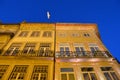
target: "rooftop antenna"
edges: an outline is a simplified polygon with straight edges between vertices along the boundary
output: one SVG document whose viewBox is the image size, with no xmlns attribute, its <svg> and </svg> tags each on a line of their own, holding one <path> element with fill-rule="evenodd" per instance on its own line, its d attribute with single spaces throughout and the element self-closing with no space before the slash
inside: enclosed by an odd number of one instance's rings
<svg viewBox="0 0 120 80">
<path fill-rule="evenodd" d="M 47 18 L 50 19 L 50 13 L 51 12 L 47 11 Z"/>
</svg>

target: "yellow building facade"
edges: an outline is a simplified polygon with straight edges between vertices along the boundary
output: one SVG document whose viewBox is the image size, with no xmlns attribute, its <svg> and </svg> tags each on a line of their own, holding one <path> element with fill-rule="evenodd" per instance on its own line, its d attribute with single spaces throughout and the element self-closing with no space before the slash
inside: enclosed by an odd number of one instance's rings
<svg viewBox="0 0 120 80">
<path fill-rule="evenodd" d="M 86 24 L 64 23 L 21 23 L 19 24 L 0 24 L 0 76 L 0 80 L 120 80 L 120 70 L 119 65 L 117 62 L 106 48 L 102 42 L 98 31 L 97 26 L 96 24 Z"/>
</svg>

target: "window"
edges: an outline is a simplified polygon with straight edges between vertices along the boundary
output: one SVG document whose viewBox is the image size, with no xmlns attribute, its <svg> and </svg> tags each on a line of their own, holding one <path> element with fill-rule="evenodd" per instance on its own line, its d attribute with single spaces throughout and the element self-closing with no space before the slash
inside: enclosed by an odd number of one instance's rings
<svg viewBox="0 0 120 80">
<path fill-rule="evenodd" d="M 52 37 L 52 32 L 50 31 L 46 31 L 43 33 L 43 37 Z"/>
<path fill-rule="evenodd" d="M 31 80 L 49 80 L 48 77 L 48 66 L 44 65 L 35 65 L 33 71 L 31 78 Z"/>
<path fill-rule="evenodd" d="M 51 54 L 51 49 L 50 51 L 51 45 L 50 43 L 40 43 L 40 47 L 39 54 L 41 56 L 50 56 Z"/>
<path fill-rule="evenodd" d="M 84 49 L 83 44 L 75 43 L 74 46 L 76 55 L 79 56 L 85 56 L 86 54 Z"/>
<path fill-rule="evenodd" d="M 91 35 L 87 33 L 84 33 L 85 38 L 86 37 L 89 37 Z"/>
<path fill-rule="evenodd" d="M 31 35 L 31 37 L 38 37 L 40 34 L 40 32 L 38 31 L 33 31 Z"/>
<path fill-rule="evenodd" d="M 35 52 L 35 51 L 34 48 L 35 50 L 35 45 L 37 44 L 33 43 L 27 43 L 24 48 L 23 51 L 24 54 L 34 54 Z"/>
<path fill-rule="evenodd" d="M 5 53 L 5 55 L 17 55 L 19 53 L 21 45 L 20 43 L 13 43 Z"/>
<path fill-rule="evenodd" d="M 81 36 L 77 33 L 74 33 L 73 32 L 72 37 L 78 37 Z"/>
<path fill-rule="evenodd" d="M 27 72 L 27 70 L 28 66 L 26 65 L 16 65 L 13 70 L 8 80 L 24 80 L 25 76 L 25 75 Z"/>
<path fill-rule="evenodd" d="M 101 67 L 101 69 L 106 79 L 107 80 L 119 80 L 115 72 L 112 67 Z"/>
<path fill-rule="evenodd" d="M 61 80 L 75 80 L 74 72 L 73 68 L 62 68 L 60 69 L 61 75 Z"/>
<path fill-rule="evenodd" d="M 26 37 L 28 35 L 28 31 L 22 31 L 19 35 L 19 37 Z"/>
<path fill-rule="evenodd" d="M 61 43 L 59 47 L 60 49 L 60 55 L 63 56 L 67 56 L 65 57 L 70 56 L 70 48 L 68 43 Z"/>
<path fill-rule="evenodd" d="M 92 53 L 92 55 L 100 55 L 101 54 L 100 51 L 99 47 L 95 44 L 89 44 L 89 47 Z"/>
<path fill-rule="evenodd" d="M 66 34 L 64 33 L 59 33 L 59 36 L 62 37 L 66 37 Z"/>
<path fill-rule="evenodd" d="M 0 65 L 0 80 L 2 80 L 2 78 L 9 66 L 7 65 Z"/>
<path fill-rule="evenodd" d="M 97 78 L 94 70 L 93 67 L 82 67 L 81 69 L 83 76 L 84 80 L 99 80 Z"/>
</svg>

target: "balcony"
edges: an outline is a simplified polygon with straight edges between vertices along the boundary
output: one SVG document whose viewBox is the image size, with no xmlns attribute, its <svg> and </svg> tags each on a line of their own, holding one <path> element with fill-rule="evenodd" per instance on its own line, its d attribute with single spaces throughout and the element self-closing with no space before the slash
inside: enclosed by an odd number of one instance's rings
<svg viewBox="0 0 120 80">
<path fill-rule="evenodd" d="M 2 55 L 5 56 L 27 56 L 40 57 L 53 57 L 54 55 L 53 51 L 49 50 L 50 51 L 32 51 L 34 50 L 30 51 L 24 50 L 25 51 L 15 50 L 13 51 L 9 50 L 7 51 Z"/>
<path fill-rule="evenodd" d="M 110 53 L 107 51 L 93 51 L 95 52 L 87 51 L 81 51 L 77 52 L 67 51 L 62 51 L 60 52 L 61 51 L 56 52 L 56 56 L 55 54 L 56 58 L 62 58 L 62 57 L 66 58 L 64 57 L 68 58 L 66 57 L 71 58 L 73 57 L 78 58 L 80 57 L 83 58 L 81 57 L 86 58 L 107 58 L 112 57 Z"/>
</svg>

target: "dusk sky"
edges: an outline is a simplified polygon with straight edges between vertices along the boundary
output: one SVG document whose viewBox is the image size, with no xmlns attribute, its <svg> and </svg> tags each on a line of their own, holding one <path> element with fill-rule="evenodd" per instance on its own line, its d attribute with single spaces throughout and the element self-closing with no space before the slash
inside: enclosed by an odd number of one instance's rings
<svg viewBox="0 0 120 80">
<path fill-rule="evenodd" d="M 98 26 L 99 31 L 103 42 L 107 48 L 112 54 L 112 55 L 120 61 L 120 52 L 119 54 L 120 48 L 120 0 L 0 0 L 0 22 L 5 23 L 21 23 L 22 21 L 31 22 L 58 22 L 71 23 L 69 22 L 76 23 L 96 23 Z M 46 15 L 47 11 L 49 11 L 51 16 L 52 17 L 48 20 Z"/>
</svg>

